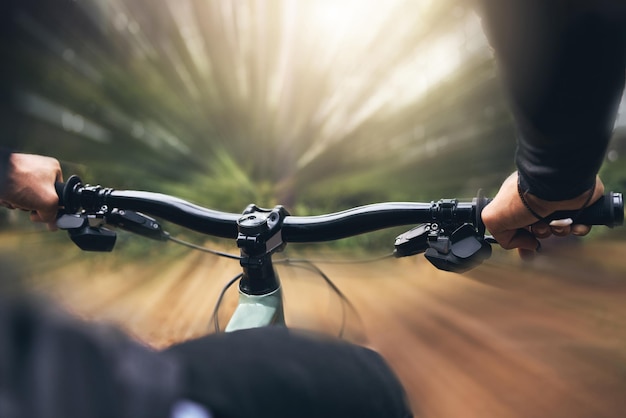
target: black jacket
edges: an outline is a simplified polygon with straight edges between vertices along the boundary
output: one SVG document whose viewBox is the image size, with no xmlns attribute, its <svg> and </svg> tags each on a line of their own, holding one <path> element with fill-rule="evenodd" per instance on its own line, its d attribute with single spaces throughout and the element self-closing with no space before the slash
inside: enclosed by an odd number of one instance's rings
<svg viewBox="0 0 626 418">
<path fill-rule="evenodd" d="M 612 132 L 619 103 L 623 91 L 626 71 L 626 3 L 622 0 L 601 0 L 593 2 L 581 0 L 566 1 L 554 0 L 480 0 L 484 29 L 494 49 L 500 72 L 511 99 L 512 108 L 519 131 L 516 162 L 524 189 L 543 199 L 556 201 L 575 197 L 592 187 L 603 160 Z"/>
<path fill-rule="evenodd" d="M 50 304 L 32 297 L 16 296 L 7 296 L 7 265 L 3 264 L 4 294 L 0 300 L 0 418 L 44 418 L 71 417 L 94 418 L 123 417 L 168 418 L 173 403 L 181 398 L 181 365 L 176 359 L 150 350 L 129 339 L 116 329 L 99 324 L 80 322 Z"/>
</svg>

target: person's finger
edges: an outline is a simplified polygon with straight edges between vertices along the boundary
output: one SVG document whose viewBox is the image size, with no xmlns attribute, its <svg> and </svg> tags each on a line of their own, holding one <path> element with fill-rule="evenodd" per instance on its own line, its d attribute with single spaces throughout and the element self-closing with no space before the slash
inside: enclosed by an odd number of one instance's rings
<svg viewBox="0 0 626 418">
<path fill-rule="evenodd" d="M 564 237 L 570 235 L 571 231 L 571 226 L 566 226 L 568 227 L 553 227 L 551 228 L 553 236 L 554 235 L 560 237 Z"/>
<path fill-rule="evenodd" d="M 39 215 L 42 221 L 42 222 L 49 223 L 55 223 L 58 211 L 59 210 L 52 210 L 50 211 L 40 211 Z"/>
<path fill-rule="evenodd" d="M 30 220 L 33 222 L 43 222 L 43 220 L 40 215 L 39 212 L 35 211 L 31 211 L 30 214 Z"/>
<path fill-rule="evenodd" d="M 565 219 L 559 219 L 551 221 L 549 225 L 551 229 L 553 234 L 561 237 L 569 235 L 571 231 L 571 226 L 573 221 L 570 217 Z"/>
<path fill-rule="evenodd" d="M 534 251 L 538 248 L 539 242 L 535 236 L 529 231 L 525 229 L 519 229 L 514 231 L 506 231 L 506 233 L 498 234 L 494 234 L 494 237 L 503 248 L 508 249 L 512 249 L 516 248 L 524 250 Z"/>
<path fill-rule="evenodd" d="M 541 239 L 549 237 L 552 233 L 551 229 L 547 223 L 543 222 L 537 222 L 531 226 L 531 231 L 537 238 Z"/>
<path fill-rule="evenodd" d="M 567 218 L 563 219 L 558 219 L 552 220 L 549 224 L 550 227 L 565 227 L 569 226 L 573 224 L 573 220 L 570 218 Z"/>
<path fill-rule="evenodd" d="M 30 218 L 32 222 L 46 223 L 48 230 L 53 232 L 59 230 L 56 223 L 56 219 L 57 213 L 51 214 L 46 214 L 39 212 L 35 211 L 31 211 Z"/>
<path fill-rule="evenodd" d="M 49 223 L 53 223 L 56 219 L 57 212 L 56 210 L 54 211 L 31 211 L 30 216 L 31 221 L 36 222 Z"/>
<path fill-rule="evenodd" d="M 571 232 L 573 235 L 580 236 L 584 236 L 588 234 L 591 230 L 593 228 L 589 225 L 577 224 L 575 224 L 571 226 Z"/>
<path fill-rule="evenodd" d="M 534 259 L 536 255 L 536 251 L 520 248 L 518 248 L 518 254 L 520 258 L 524 261 L 530 261 Z"/>
</svg>

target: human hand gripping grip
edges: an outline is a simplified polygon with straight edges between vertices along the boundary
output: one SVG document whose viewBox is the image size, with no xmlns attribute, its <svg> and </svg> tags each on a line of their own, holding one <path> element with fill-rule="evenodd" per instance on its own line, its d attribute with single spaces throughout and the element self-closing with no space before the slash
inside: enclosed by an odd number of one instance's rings
<svg viewBox="0 0 626 418">
<path fill-rule="evenodd" d="M 141 213 L 130 210 L 114 208 L 109 209 L 104 202 L 99 201 L 104 197 L 98 195 L 100 189 L 105 194 L 112 189 L 104 189 L 97 187 L 95 193 L 86 193 L 81 201 L 80 194 L 83 185 L 79 177 L 74 175 L 70 177 L 66 183 L 55 182 L 55 189 L 59 198 L 59 206 L 63 208 L 59 213 L 57 219 L 57 226 L 61 229 L 67 230 L 72 241 L 80 248 L 85 251 L 100 251 L 111 252 L 115 246 L 117 234 L 103 226 L 107 224 L 113 225 L 142 236 L 153 239 L 163 241 L 169 239 L 169 234 L 161 229 L 161 225 L 154 219 Z M 83 206 L 92 208 L 89 212 L 77 213 Z"/>
<path fill-rule="evenodd" d="M 478 197 L 474 199 L 471 205 L 472 214 L 469 218 L 463 214 L 468 204 L 454 200 L 441 200 L 433 205 L 436 212 L 442 214 L 398 236 L 396 240 L 394 253 L 396 257 L 401 257 L 424 253 L 426 258 L 440 270 L 450 271 L 459 273 L 474 268 L 490 257 L 491 253 L 490 243 L 498 243 L 493 237 L 485 234 L 486 229 L 481 216 L 483 208 L 490 203 L 490 199 L 485 197 L 479 192 Z M 608 193 L 584 211 L 566 211 L 553 213 L 548 219 L 562 219 L 568 217 L 575 217 L 578 222 L 593 225 L 603 225 L 612 227 L 623 224 L 624 214 L 623 198 L 621 193 Z"/>
<path fill-rule="evenodd" d="M 544 217 L 535 213 L 525 200 L 521 192 L 519 197 L 509 194 L 511 181 L 507 180 L 507 187 L 503 187 L 498 194 L 482 213 L 481 217 L 493 235 L 490 239 L 494 242 L 498 242 L 504 249 L 516 249 L 522 259 L 528 260 L 533 258 L 535 254 L 541 251 L 542 245 L 542 240 L 552 235 L 562 237 L 572 235 L 584 236 L 588 234 L 592 225 L 603 225 L 611 228 L 623 224 L 624 214 L 622 193 L 589 193 L 584 206 L 588 205 L 590 201 L 596 201 L 593 205 L 580 209 L 561 211 L 550 213 L 549 209 L 552 204 L 552 211 L 559 207 L 571 208 L 582 207 L 580 203 L 572 205 L 572 201 L 551 203 L 545 201 L 544 212 L 549 214 Z M 520 197 L 524 207 L 519 203 Z"/>
</svg>

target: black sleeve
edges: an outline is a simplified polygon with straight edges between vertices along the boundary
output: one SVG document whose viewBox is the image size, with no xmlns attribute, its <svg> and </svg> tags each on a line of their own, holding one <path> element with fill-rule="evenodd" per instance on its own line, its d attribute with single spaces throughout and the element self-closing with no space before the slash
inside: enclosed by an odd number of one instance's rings
<svg viewBox="0 0 626 418">
<path fill-rule="evenodd" d="M 2 196 L 6 182 L 8 168 L 9 158 L 11 153 L 5 149 L 0 147 L 0 196 Z"/>
<path fill-rule="evenodd" d="M 330 337 L 281 327 L 267 327 L 212 335 L 173 346 L 167 352 L 178 357 L 183 367 L 183 397 L 208 406 L 216 418 L 236 417 L 257 418 L 320 418 L 350 417 L 369 418 L 409 418 L 413 416 L 402 385 L 392 370 L 380 355 L 369 349 Z"/>
<path fill-rule="evenodd" d="M 507 87 L 519 133 L 516 160 L 523 188 L 546 200 L 562 200 L 576 197 L 590 188 L 603 161 L 612 132 L 620 97 L 622 93 L 626 68 L 626 8 L 620 0 L 608 0 L 601 2 L 568 2 L 537 0 L 481 0 L 483 25 L 495 53 L 501 75 Z"/>
<path fill-rule="evenodd" d="M 32 300 L 12 299 L 3 298 L 0 302 L 0 416 L 5 418 L 58 417 L 104 418 L 108 417 L 149 418 L 169 417 L 171 406 L 178 394 L 179 380 L 179 369 L 177 363 L 169 357 L 152 351 L 130 340 L 118 330 L 101 325 L 82 323 L 55 309 Z"/>
</svg>

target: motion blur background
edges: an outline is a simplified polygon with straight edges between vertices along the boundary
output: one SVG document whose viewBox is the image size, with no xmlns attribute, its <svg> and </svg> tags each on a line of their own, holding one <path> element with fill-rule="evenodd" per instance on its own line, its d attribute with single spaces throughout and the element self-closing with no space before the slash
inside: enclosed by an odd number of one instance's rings
<svg viewBox="0 0 626 418">
<path fill-rule="evenodd" d="M 2 142 L 23 150 L 55 156 L 65 164 L 67 174 L 83 169 L 89 179 L 119 188 L 138 187 L 176 192 L 205 204 L 238 211 L 251 201 L 267 206 L 279 202 L 293 208 L 321 211 L 381 200 L 428 200 L 451 196 L 473 197 L 479 187 L 494 192 L 506 174 L 513 170 L 514 135 L 511 120 L 478 17 L 465 1 L 320 1 L 87 0 L 16 1 L 22 10 L 13 17 L 18 39 L 3 52 L 3 59 L 15 72 L 7 75 L 16 94 L 7 123 L 17 124 L 15 135 L 2 135 Z M 626 150 L 626 113 L 622 112 L 605 171 L 616 172 Z M 623 169 L 620 177 L 606 176 L 610 188 L 625 189 Z"/>
<path fill-rule="evenodd" d="M 515 132 L 493 59 L 478 18 L 465 0 L 374 1 L 370 0 L 25 0 L 13 3 L 3 17 L 2 77 L 1 146 L 58 157 L 66 175 L 77 173 L 86 181 L 107 186 L 169 193 L 216 209 L 239 212 L 251 201 L 267 208 L 279 203 L 298 215 L 317 214 L 379 201 L 396 200 L 428 201 L 446 197 L 472 198 L 480 187 L 491 196 L 514 167 Z M 365 312 L 378 305 L 369 337 L 400 372 L 422 416 L 622 416 L 626 389 L 625 311 L 615 297 L 625 295 L 624 231 L 598 231 L 584 243 L 567 241 L 566 250 L 554 248 L 554 257 L 529 267 L 500 252 L 487 265 L 464 277 L 435 272 L 421 262 L 337 273 L 347 278 L 343 289 Z M 203 326 L 212 295 L 193 305 L 188 298 L 205 292 L 206 278 L 227 268 L 181 251 L 172 253 L 186 264 L 175 267 L 155 243 L 139 244 L 123 234 L 120 238 L 126 257 L 80 254 L 62 233 L 50 234 L 28 224 L 25 215 L 5 210 L 0 213 L 4 247 L 22 252 L 38 278 L 46 272 L 45 288 L 83 317 L 112 319 L 156 347 L 205 332 Z M 626 191 L 626 110 L 621 110 L 602 174 L 608 190 Z M 349 280 L 373 272 L 408 276 L 401 286 L 370 279 L 371 289 Z M 389 248 L 391 242 L 362 238 L 358 247 Z M 432 357 L 460 341 L 467 344 L 461 352 Z M 173 283 L 204 268 L 195 285 Z M 439 366 L 425 377 L 422 357 Z M 388 325 L 410 316 L 421 319 L 395 328 Z M 135 256 L 152 255 L 150 266 Z M 492 323 L 488 318 L 508 318 L 510 322 Z M 426 274 L 416 282 L 412 268 Z M 535 386 L 539 378 L 546 379 L 548 387 Z M 458 302 L 466 311 L 449 311 Z M 383 308 L 402 305 L 406 311 Z M 570 334 L 573 323 L 581 335 Z M 537 318 L 552 320 L 550 327 Z M 390 291 L 389 300 L 378 298 Z"/>
</svg>

